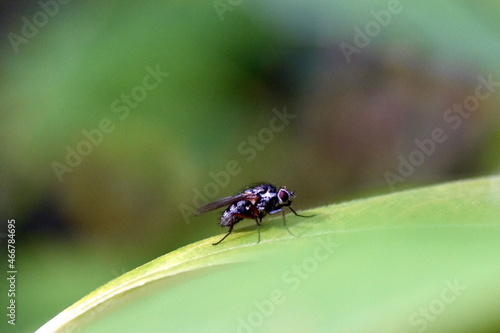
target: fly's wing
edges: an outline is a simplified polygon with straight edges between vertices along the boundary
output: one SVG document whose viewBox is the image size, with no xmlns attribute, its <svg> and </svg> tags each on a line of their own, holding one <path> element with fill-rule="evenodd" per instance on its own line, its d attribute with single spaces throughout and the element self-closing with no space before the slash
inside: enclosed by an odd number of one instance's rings
<svg viewBox="0 0 500 333">
<path fill-rule="evenodd" d="M 250 193 L 241 193 L 236 195 L 223 198 L 204 205 L 197 209 L 197 213 L 198 215 L 206 212 L 220 208 L 224 206 L 227 206 L 242 200 L 246 200 L 250 201 L 254 203 L 258 200 L 258 196 L 254 194 Z"/>
</svg>

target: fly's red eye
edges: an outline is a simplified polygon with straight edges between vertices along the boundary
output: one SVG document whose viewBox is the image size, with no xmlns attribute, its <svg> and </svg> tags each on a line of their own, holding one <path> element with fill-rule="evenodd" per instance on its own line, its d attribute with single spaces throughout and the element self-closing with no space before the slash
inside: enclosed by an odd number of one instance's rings
<svg viewBox="0 0 500 333">
<path fill-rule="evenodd" d="M 280 190 L 278 194 L 278 199 L 279 197 L 280 202 L 288 202 L 289 200 L 289 193 L 285 190 Z"/>
</svg>

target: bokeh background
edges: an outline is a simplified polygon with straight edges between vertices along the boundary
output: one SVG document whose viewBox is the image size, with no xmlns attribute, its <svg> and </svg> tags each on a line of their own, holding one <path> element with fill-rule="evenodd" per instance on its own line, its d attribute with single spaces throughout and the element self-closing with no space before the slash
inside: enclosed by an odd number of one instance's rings
<svg viewBox="0 0 500 333">
<path fill-rule="evenodd" d="M 2 259 L 6 250 L 6 219 L 16 218 L 17 310 L 16 331 L 32 331 L 96 287 L 149 260 L 194 241 L 224 232 L 218 225 L 218 212 L 195 217 L 191 214 L 197 203 L 236 193 L 248 184 L 266 181 L 288 186 L 298 194 L 294 206 L 297 210 L 424 185 L 497 173 L 500 169 L 500 83 L 467 116 L 448 109 L 472 100 L 483 78 L 500 82 L 500 4 L 496 2 L 447 1 L 250 1 L 157 1 L 142 3 L 71 1 L 65 4 L 51 1 L 0 1 L 1 30 L 0 59 L 0 199 Z M 448 138 L 437 146 L 414 170 L 392 185 L 386 180 L 388 171 L 397 175 L 402 159 L 418 158 L 416 140 L 427 140 L 440 127 Z M 70 150 L 85 152 L 76 157 L 67 158 Z M 90 144 L 85 133 L 93 133 L 94 144 Z M 162 72 L 155 81 L 149 72 Z M 108 132 L 97 135 L 104 123 Z"/>
</svg>

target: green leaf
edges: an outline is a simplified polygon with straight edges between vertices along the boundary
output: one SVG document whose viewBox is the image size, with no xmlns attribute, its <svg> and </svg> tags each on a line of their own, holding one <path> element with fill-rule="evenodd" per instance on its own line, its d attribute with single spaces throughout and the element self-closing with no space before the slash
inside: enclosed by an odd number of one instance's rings
<svg viewBox="0 0 500 333">
<path fill-rule="evenodd" d="M 95 332 L 125 331 L 232 332 L 346 332 L 458 332 L 487 332 L 500 330 L 500 240 L 500 176 L 429 187 L 317 208 L 301 213 L 315 216 L 306 219 L 287 214 L 287 223 L 291 231 L 300 237 L 292 237 L 283 226 L 280 218 L 265 221 L 261 229 L 261 242 L 257 243 L 257 233 L 254 225 L 237 229 L 219 246 L 211 246 L 221 235 L 186 246 L 152 261 L 104 285 L 62 312 L 40 328 L 37 332 L 70 331 L 77 328 Z"/>
</svg>

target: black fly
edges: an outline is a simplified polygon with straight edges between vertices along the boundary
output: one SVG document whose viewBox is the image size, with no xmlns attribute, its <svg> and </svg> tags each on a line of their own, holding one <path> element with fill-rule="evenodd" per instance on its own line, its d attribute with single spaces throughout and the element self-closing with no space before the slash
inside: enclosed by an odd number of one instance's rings
<svg viewBox="0 0 500 333">
<path fill-rule="evenodd" d="M 295 215 L 303 217 L 310 217 L 298 214 L 291 206 L 292 200 L 296 194 L 285 187 L 278 188 L 275 186 L 267 183 L 263 183 L 247 189 L 243 192 L 236 195 L 220 199 L 202 206 L 197 209 L 198 214 L 204 213 L 227 205 L 231 205 L 222 213 L 220 224 L 223 227 L 228 227 L 229 229 L 226 235 L 220 240 L 212 245 L 220 244 L 232 231 L 234 225 L 245 218 L 254 219 L 258 227 L 258 240 L 260 243 L 260 225 L 263 217 L 267 214 L 273 214 L 281 211 L 283 216 L 283 222 L 285 227 L 290 234 L 294 236 L 290 231 L 286 225 L 285 217 L 283 207 L 288 207 Z"/>
</svg>

